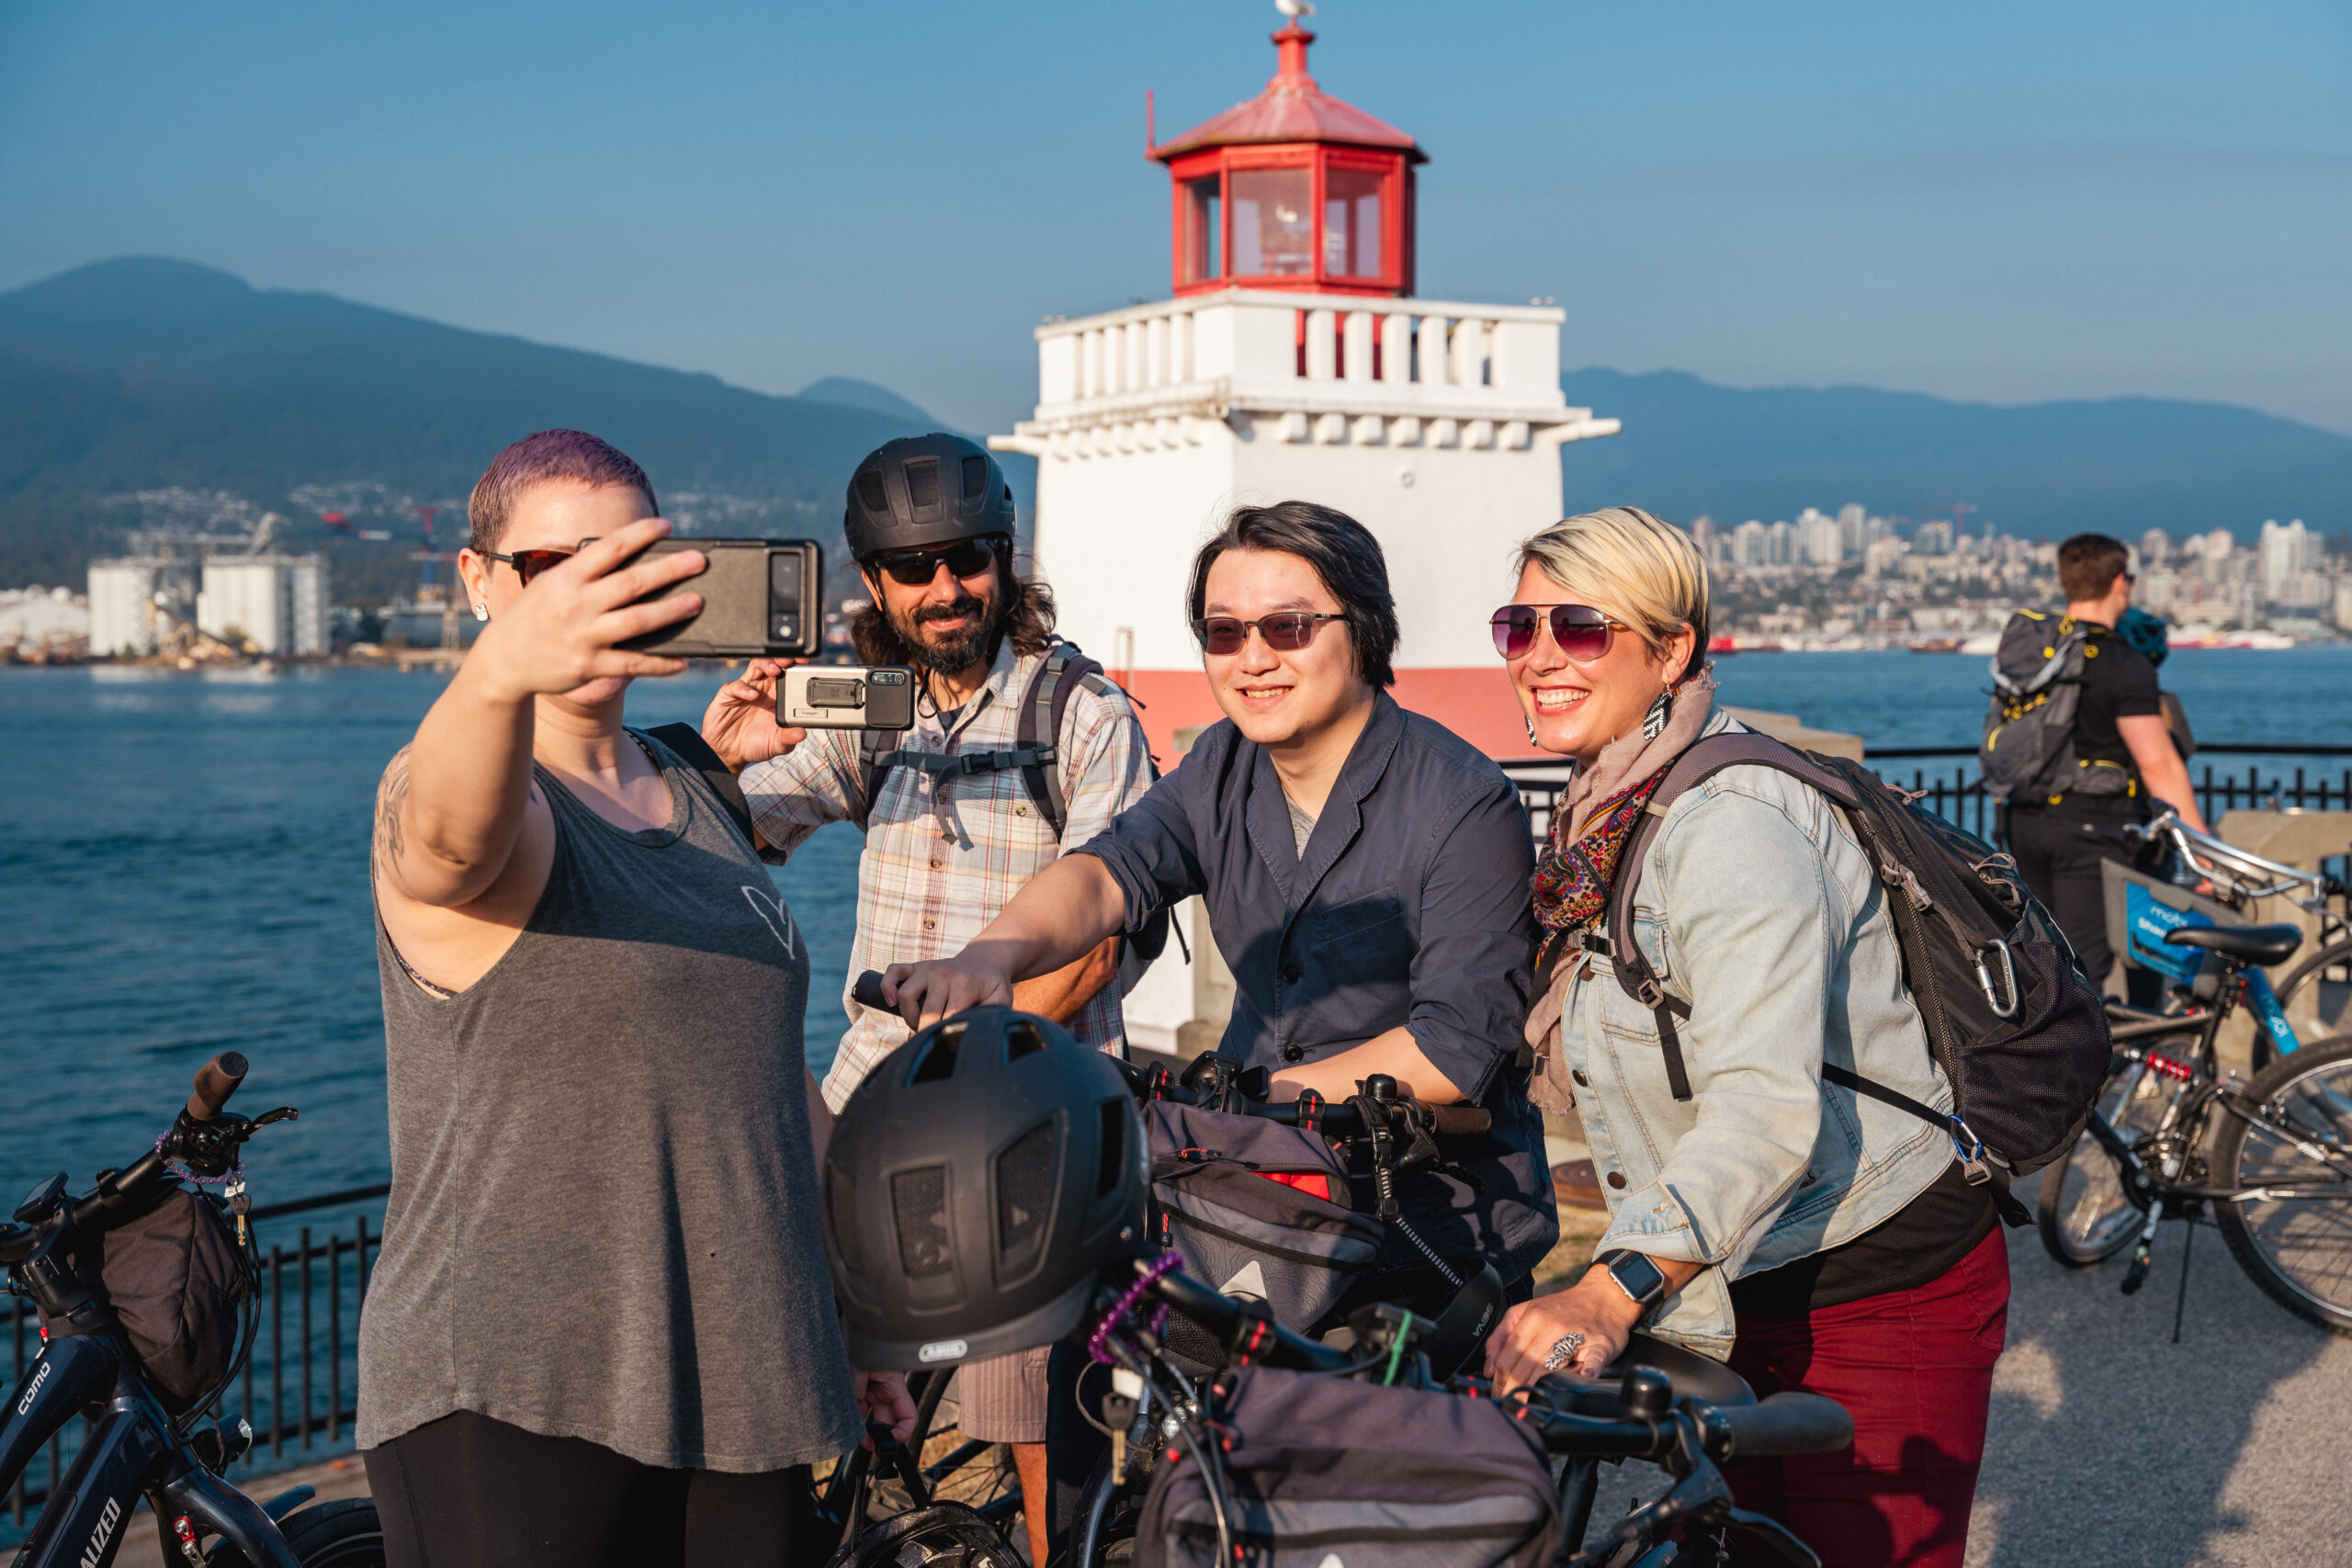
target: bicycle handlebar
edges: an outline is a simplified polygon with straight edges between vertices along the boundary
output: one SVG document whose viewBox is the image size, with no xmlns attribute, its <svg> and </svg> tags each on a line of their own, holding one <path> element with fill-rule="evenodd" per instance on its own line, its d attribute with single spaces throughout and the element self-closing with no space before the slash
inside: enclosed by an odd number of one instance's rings
<svg viewBox="0 0 2352 1568">
<path fill-rule="evenodd" d="M 2145 825 L 2128 825 L 2122 829 L 2127 840 L 2140 844 L 2161 836 L 2169 838 L 2177 851 L 2202 872 L 2231 883 L 2236 894 L 2251 899 L 2289 894 L 2293 887 L 2310 888 L 2315 901 L 2346 891 L 2335 878 L 2273 861 L 2188 827 L 2179 819 L 2177 810 L 2168 807 Z M 2309 908 L 2314 903 L 2296 898 Z"/>
<path fill-rule="evenodd" d="M 1397 1105 L 1417 1107 L 1428 1131 L 1445 1136 L 1480 1135 L 1492 1127 L 1492 1113 L 1477 1106 L 1462 1104 L 1440 1105 L 1400 1100 Z M 1362 1130 L 1361 1119 L 1354 1108 L 1343 1101 L 1319 1102 L 1313 1120 L 1326 1130 L 1342 1134 Z M 1240 1113 L 1293 1125 L 1299 1124 L 1299 1102 L 1243 1101 Z M 882 974 L 872 970 L 862 972 L 852 986 L 852 998 L 861 1006 L 886 1010 L 889 1008 L 881 992 Z M 1159 1096 L 1192 1105 L 1199 1105 L 1204 1097 L 1181 1086 L 1160 1085 Z M 1151 1087 L 1134 1067 L 1114 1058 L 1139 1094 Z"/>
<path fill-rule="evenodd" d="M 211 1121 L 219 1115 L 249 1070 L 247 1059 L 239 1052 L 231 1051 L 220 1054 L 198 1070 L 186 1109 L 187 1117 L 196 1121 Z"/>
<path fill-rule="evenodd" d="M 1732 1445 L 1725 1458 L 1834 1451 L 1849 1447 L 1853 1439 L 1853 1420 L 1843 1405 L 1823 1396 L 1793 1392 L 1774 1393 L 1754 1406 L 1715 1406 L 1715 1416 L 1721 1421 Z"/>
</svg>

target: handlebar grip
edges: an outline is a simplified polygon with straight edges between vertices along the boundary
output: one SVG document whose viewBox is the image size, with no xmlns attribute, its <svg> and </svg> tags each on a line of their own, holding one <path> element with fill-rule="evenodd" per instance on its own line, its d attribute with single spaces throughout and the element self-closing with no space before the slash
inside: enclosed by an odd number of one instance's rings
<svg viewBox="0 0 2352 1568">
<path fill-rule="evenodd" d="M 1492 1125 L 1491 1113 L 1483 1108 L 1468 1105 L 1439 1105 L 1430 1107 L 1432 1131 L 1442 1135 L 1474 1135 L 1487 1133 Z"/>
<path fill-rule="evenodd" d="M 1715 1407 L 1732 1443 L 1728 1458 L 1835 1451 L 1850 1446 L 1853 1438 L 1852 1417 L 1842 1405 L 1821 1395 L 1781 1392 L 1755 1405 Z"/>
<path fill-rule="evenodd" d="M 193 1121 L 209 1121 L 218 1116 L 250 1068 L 247 1060 L 240 1052 L 223 1052 L 207 1063 L 196 1076 L 193 1091 L 187 1104 L 187 1114 Z"/>
<path fill-rule="evenodd" d="M 889 1010 L 889 1005 L 885 998 L 882 990 L 883 976 L 881 972 L 869 970 L 861 973 L 854 981 L 852 990 L 853 999 L 863 1007 L 882 1010 Z"/>
</svg>

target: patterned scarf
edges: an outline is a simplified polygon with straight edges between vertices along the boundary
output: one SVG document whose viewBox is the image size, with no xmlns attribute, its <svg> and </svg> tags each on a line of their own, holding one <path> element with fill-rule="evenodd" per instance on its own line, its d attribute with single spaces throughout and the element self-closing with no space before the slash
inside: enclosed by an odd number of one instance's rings
<svg viewBox="0 0 2352 1568">
<path fill-rule="evenodd" d="M 1582 768 L 1555 804 L 1545 845 L 1532 883 L 1533 912 L 1545 931 L 1544 956 L 1549 958 L 1562 933 L 1589 928 L 1605 911 L 1623 853 L 1643 813 L 1674 760 L 1698 739 L 1713 714 L 1715 686 L 1711 673 L 1702 670 L 1679 685 L 1660 733 L 1638 730 L 1610 744 L 1589 768 Z"/>
<path fill-rule="evenodd" d="M 1570 814 L 1564 800 L 1554 811 L 1546 846 L 1538 860 L 1532 884 L 1533 909 L 1539 923 L 1545 928 L 1547 948 L 1559 933 L 1590 927 L 1604 913 L 1623 852 L 1647 804 L 1668 771 L 1663 766 L 1592 807 L 1581 835 L 1569 839 Z"/>
</svg>

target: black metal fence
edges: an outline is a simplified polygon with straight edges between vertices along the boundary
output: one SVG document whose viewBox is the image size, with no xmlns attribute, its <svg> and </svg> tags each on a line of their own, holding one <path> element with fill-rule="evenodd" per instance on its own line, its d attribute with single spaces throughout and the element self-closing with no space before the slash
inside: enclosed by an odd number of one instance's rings
<svg viewBox="0 0 2352 1568">
<path fill-rule="evenodd" d="M 2243 773 L 2218 773 L 2211 762 L 2191 764 L 2191 783 L 2207 822 L 2217 823 L 2222 813 L 2233 809 L 2352 810 L 2352 764 L 2331 769 L 2322 759 L 2352 758 L 2352 746 L 2224 744 L 2202 746 L 2199 755 L 2234 755 L 2278 762 L 2266 772 L 2261 762 L 2250 761 Z M 1866 752 L 1866 761 L 1888 782 L 1923 795 L 1923 805 L 1990 842 L 1996 839 L 1996 802 L 1985 790 L 1972 747 L 1893 749 Z M 1548 831 L 1551 810 L 1566 783 L 1567 768 L 1555 759 L 1503 762 L 1502 766 L 1517 784 L 1539 840 Z M 1950 760 L 1949 770 L 1916 765 Z"/>
<path fill-rule="evenodd" d="M 390 1188 L 379 1185 L 254 1208 L 251 1215 L 260 1256 L 255 1343 L 236 1384 L 221 1395 L 220 1409 L 251 1421 L 256 1437 L 242 1468 L 263 1473 L 311 1457 L 323 1458 L 346 1445 L 356 1417 L 358 1310 L 380 1241 L 380 1205 Z M 78 1451 L 84 1427 L 62 1431 L 9 1493 L 0 1518 L 11 1535 L 21 1533 L 55 1489 Z M 11 1388 L 18 1386 L 40 1344 L 39 1316 L 29 1303 L 15 1298 L 3 1306 L 11 1340 Z M 331 1230 L 290 1222 L 339 1211 L 344 1214 Z"/>
</svg>

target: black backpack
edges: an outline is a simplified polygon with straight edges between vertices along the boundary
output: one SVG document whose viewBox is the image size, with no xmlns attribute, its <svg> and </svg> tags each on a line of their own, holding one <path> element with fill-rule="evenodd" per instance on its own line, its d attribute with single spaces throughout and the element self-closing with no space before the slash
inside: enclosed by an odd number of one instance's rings
<svg viewBox="0 0 2352 1568">
<path fill-rule="evenodd" d="M 1625 850 L 1609 908 L 1609 932 L 1628 934 L 1645 853 L 1675 799 L 1725 768 L 1757 764 L 1789 773 L 1828 797 L 1841 811 L 1885 889 L 1911 998 L 1922 1017 L 1930 1050 L 1951 1088 L 1956 1107 L 1950 1116 L 1834 1063 L 1822 1067 L 1825 1080 L 1942 1126 L 1955 1137 L 1970 1183 L 2030 1174 L 2064 1156 L 2080 1134 L 2109 1066 L 2110 1044 L 2103 1001 L 2082 974 L 2064 934 L 2019 878 L 2014 861 L 1894 789 L 1860 762 L 1798 750 L 1758 732 L 1728 732 L 1701 739 L 1671 763 Z M 1610 957 L 1622 987 L 1656 1016 L 1669 1085 L 1676 1099 L 1691 1097 L 1674 1021 L 1690 1010 L 1666 993 L 1637 942 L 1588 938 L 1588 945 Z"/>
<path fill-rule="evenodd" d="M 2133 779 L 2129 770 L 2110 764 L 2086 764 L 2075 750 L 2075 726 L 2088 660 L 2097 656 L 2086 627 L 2067 616 L 2019 609 L 2009 618 L 1990 667 L 1994 686 L 1978 753 L 1986 789 L 1996 799 L 2043 799 L 2068 794 L 2097 796 L 2129 794 Z"/>
</svg>

